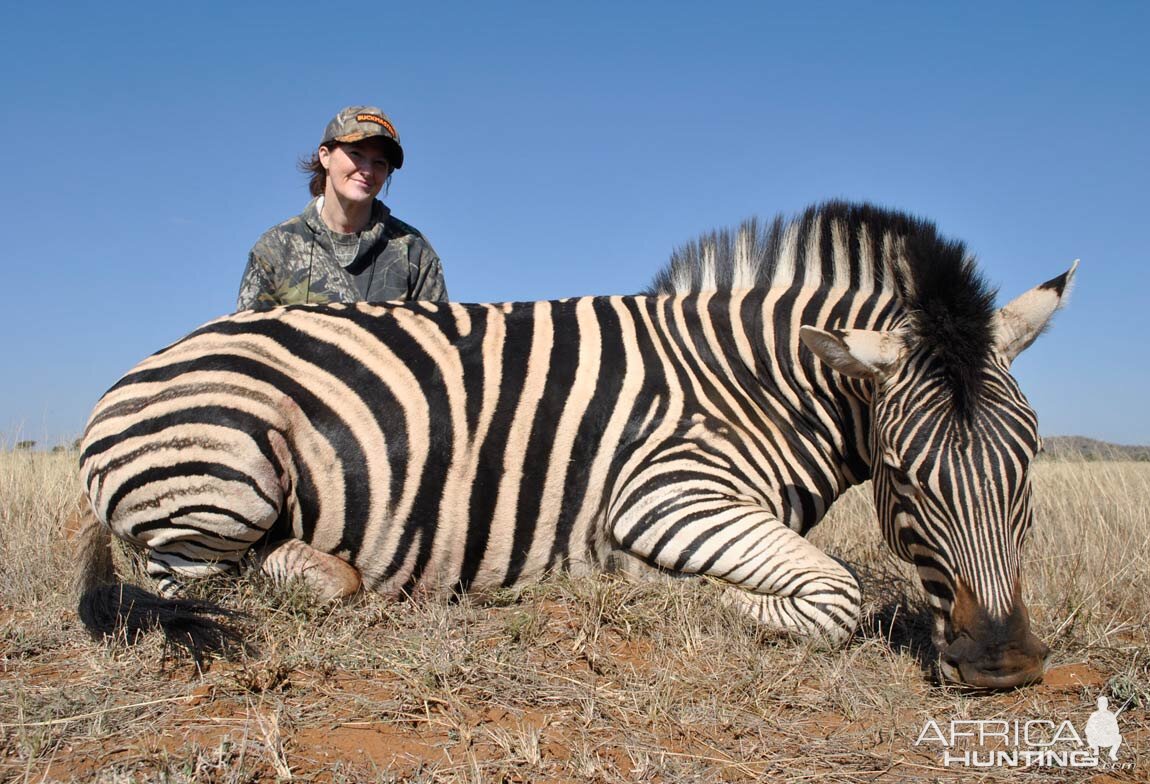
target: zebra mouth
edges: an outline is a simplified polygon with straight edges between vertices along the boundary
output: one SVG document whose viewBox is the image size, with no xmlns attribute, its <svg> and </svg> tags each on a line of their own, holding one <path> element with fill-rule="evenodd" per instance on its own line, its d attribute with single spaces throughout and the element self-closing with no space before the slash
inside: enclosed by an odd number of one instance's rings
<svg viewBox="0 0 1150 784">
<path fill-rule="evenodd" d="M 940 679 L 946 684 L 986 690 L 1007 690 L 1031 685 L 1042 681 L 1045 667 L 1045 659 L 1036 667 L 996 673 L 952 664 L 944 658 L 939 659 L 939 669 Z"/>
<path fill-rule="evenodd" d="M 936 640 L 938 674 L 942 683 L 989 690 L 1005 690 L 1034 684 L 1042 680 L 1050 652 L 1048 647 L 1036 638 L 1028 634 L 1020 640 L 977 640 L 962 632 L 948 642 L 945 637 Z"/>
<path fill-rule="evenodd" d="M 938 668 L 941 681 L 948 684 L 965 684 L 957 667 L 950 664 L 940 655 L 938 662 Z"/>
</svg>

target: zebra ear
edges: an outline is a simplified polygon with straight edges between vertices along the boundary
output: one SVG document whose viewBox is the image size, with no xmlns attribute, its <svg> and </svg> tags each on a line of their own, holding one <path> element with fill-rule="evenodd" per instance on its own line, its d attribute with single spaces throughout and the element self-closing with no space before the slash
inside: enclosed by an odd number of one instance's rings
<svg viewBox="0 0 1150 784">
<path fill-rule="evenodd" d="M 1053 314 L 1064 304 L 1069 294 L 1078 263 L 1076 259 L 1067 272 L 1024 293 L 999 310 L 995 318 L 996 348 L 1010 363 L 1039 336 L 1047 327 Z"/>
<path fill-rule="evenodd" d="M 800 330 L 800 336 L 804 344 L 818 357 L 836 371 L 857 378 L 885 378 L 904 357 L 904 345 L 900 336 L 895 332 L 869 330 L 827 331 L 804 325 Z"/>
</svg>

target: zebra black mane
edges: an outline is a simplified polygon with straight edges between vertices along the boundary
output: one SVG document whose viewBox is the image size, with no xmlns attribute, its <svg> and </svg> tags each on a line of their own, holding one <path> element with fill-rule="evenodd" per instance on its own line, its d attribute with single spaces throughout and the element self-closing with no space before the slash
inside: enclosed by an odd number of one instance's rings
<svg viewBox="0 0 1150 784">
<path fill-rule="evenodd" d="M 806 265 L 818 265 L 820 279 L 850 281 L 852 288 L 859 288 L 863 279 L 873 279 L 876 287 L 890 290 L 911 319 L 908 342 L 924 348 L 937 358 L 939 368 L 949 382 L 958 414 L 968 415 L 979 396 L 982 376 L 994 344 L 995 290 L 985 282 L 963 243 L 942 237 L 933 223 L 907 214 L 870 205 L 834 201 L 812 206 L 790 222 L 780 216 L 765 224 L 754 218 L 745 222 L 737 229 L 712 232 L 676 250 L 645 293 L 651 296 L 772 287 L 792 228 L 794 246 L 795 282 L 806 278 Z M 902 243 L 905 268 L 884 262 L 883 243 L 885 237 Z M 832 227 L 838 225 L 846 237 L 847 254 L 833 254 Z M 861 268 L 865 258 L 873 260 L 871 274 L 863 276 Z M 862 254 L 863 242 L 869 243 L 870 254 Z M 817 325 L 843 328 L 851 325 Z"/>
</svg>

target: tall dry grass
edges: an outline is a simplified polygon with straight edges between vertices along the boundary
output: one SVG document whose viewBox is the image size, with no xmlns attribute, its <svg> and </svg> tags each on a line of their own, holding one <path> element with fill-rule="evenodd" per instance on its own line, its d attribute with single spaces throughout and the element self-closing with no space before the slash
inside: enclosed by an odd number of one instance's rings
<svg viewBox="0 0 1150 784">
<path fill-rule="evenodd" d="M 991 696 L 935 685 L 928 626 L 913 571 L 893 558 L 879 536 L 866 486 L 843 497 L 813 537 L 822 547 L 852 563 L 864 580 L 867 616 L 855 641 L 839 650 L 775 639 L 718 601 L 718 588 L 703 581 L 563 577 L 478 600 L 393 602 L 365 595 L 338 607 L 319 607 L 299 585 L 276 586 L 256 575 L 205 582 L 196 590 L 251 614 L 246 628 L 259 653 L 197 673 L 188 660 L 170 656 L 157 638 L 133 647 L 91 642 L 76 622 L 70 588 L 73 564 L 63 529 L 77 494 L 75 455 L 0 452 L 0 781 L 464 781 L 709 782 L 825 779 L 832 782 L 969 780 L 914 743 L 925 719 L 1071 717 L 1080 726 L 1100 693 L 1123 707 L 1124 766 L 1106 772 L 1116 781 L 1145 781 L 1143 757 L 1150 741 L 1148 653 L 1150 636 L 1150 463 L 1039 462 L 1034 468 L 1037 522 L 1026 552 L 1025 583 L 1035 630 L 1050 645 L 1058 683 Z M 1072 770 L 980 770 L 979 781 L 1060 781 L 1082 777 Z"/>
<path fill-rule="evenodd" d="M 1055 656 L 1068 655 L 1150 627 L 1150 463 L 1122 461 L 1039 461 L 1032 468 L 1035 520 L 1024 554 L 1023 577 L 1028 606 L 1039 633 L 1056 644 Z M 846 493 L 810 537 L 822 547 L 857 565 L 906 578 L 907 584 L 916 585 L 913 567 L 897 561 L 881 541 L 867 483 Z"/>
<path fill-rule="evenodd" d="M 73 452 L 51 452 L 16 451 L 0 453 L 0 589 L 0 602 L 7 607 L 24 608 L 55 600 L 64 586 L 71 562 L 69 550 L 62 545 L 64 523 L 74 511 L 80 492 L 77 474 L 77 455 Z"/>
</svg>

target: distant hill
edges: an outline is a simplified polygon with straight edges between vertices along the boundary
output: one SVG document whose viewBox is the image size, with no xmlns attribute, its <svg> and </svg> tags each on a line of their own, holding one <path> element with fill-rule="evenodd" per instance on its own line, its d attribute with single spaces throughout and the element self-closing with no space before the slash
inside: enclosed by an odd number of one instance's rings
<svg viewBox="0 0 1150 784">
<path fill-rule="evenodd" d="M 1111 460 L 1134 461 L 1150 461 L 1150 446 L 1136 446 L 1120 445 L 1081 436 L 1051 436 L 1043 438 L 1044 450 L 1040 458 L 1052 460 L 1083 460 L 1092 461 Z"/>
</svg>

